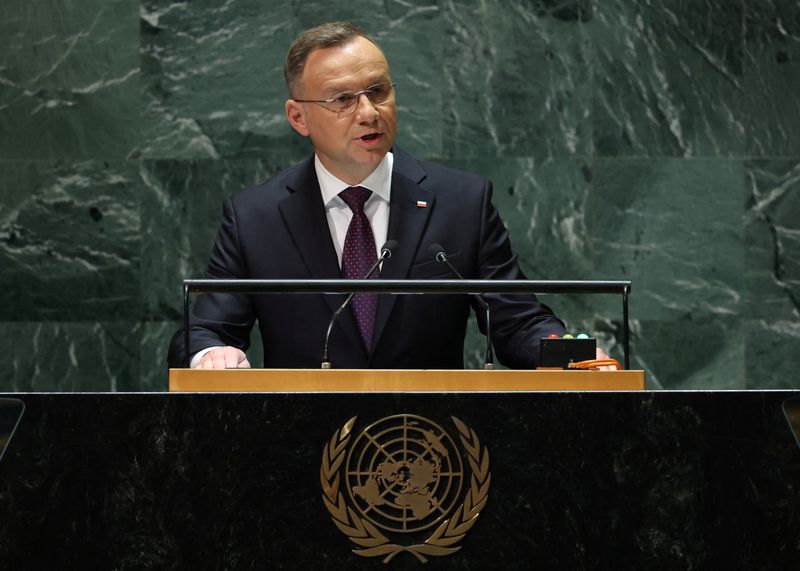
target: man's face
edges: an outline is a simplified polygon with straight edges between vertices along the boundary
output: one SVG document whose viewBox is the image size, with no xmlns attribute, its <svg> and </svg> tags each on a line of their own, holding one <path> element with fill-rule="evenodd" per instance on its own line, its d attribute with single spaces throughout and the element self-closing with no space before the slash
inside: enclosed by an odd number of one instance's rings
<svg viewBox="0 0 800 571">
<path fill-rule="evenodd" d="M 380 105 L 375 105 L 363 94 L 358 100 L 356 109 L 352 114 L 339 118 L 336 113 L 316 103 L 300 103 L 291 99 L 286 102 L 286 113 L 292 127 L 303 136 L 309 136 L 322 164 L 334 175 L 350 184 L 358 184 L 373 171 L 392 146 L 396 131 L 396 108 L 394 98 Z M 388 63 L 380 50 L 370 41 L 362 37 L 358 37 L 344 45 L 311 51 L 306 61 L 296 97 L 300 99 L 327 99 L 346 91 L 355 92 L 379 83 L 391 81 Z"/>
</svg>

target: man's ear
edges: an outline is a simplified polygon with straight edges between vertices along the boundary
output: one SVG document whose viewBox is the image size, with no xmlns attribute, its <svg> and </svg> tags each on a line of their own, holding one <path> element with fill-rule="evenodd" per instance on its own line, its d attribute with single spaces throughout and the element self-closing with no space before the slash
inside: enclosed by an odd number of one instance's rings
<svg viewBox="0 0 800 571">
<path fill-rule="evenodd" d="M 285 102 L 285 111 L 288 120 L 293 129 L 303 136 L 309 136 L 309 131 L 306 124 L 305 108 L 302 104 L 290 99 Z"/>
</svg>

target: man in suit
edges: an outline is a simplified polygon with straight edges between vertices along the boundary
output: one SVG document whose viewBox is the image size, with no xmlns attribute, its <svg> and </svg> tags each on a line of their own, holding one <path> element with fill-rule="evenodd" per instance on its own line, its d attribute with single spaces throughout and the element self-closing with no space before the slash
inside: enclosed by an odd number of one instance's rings
<svg viewBox="0 0 800 571">
<path fill-rule="evenodd" d="M 291 279 L 363 277 L 364 260 L 374 261 L 387 238 L 397 242 L 392 255 L 380 268 L 380 279 L 453 278 L 450 269 L 434 260 L 428 249 L 431 244 L 441 244 L 452 262 L 465 277 L 479 279 L 523 279 L 505 227 L 491 201 L 492 188 L 487 179 L 416 159 L 395 146 L 396 118 L 395 94 L 388 63 L 378 45 L 358 27 L 338 21 L 303 32 L 290 49 L 285 70 L 290 97 L 285 104 L 286 117 L 295 131 L 311 140 L 315 155 L 264 183 L 228 198 L 208 269 L 209 278 Z M 463 344 L 472 297 L 461 295 L 359 295 L 354 298 L 353 310 L 344 312 L 333 329 L 330 348 L 331 364 L 337 368 L 463 368 Z M 319 367 L 323 340 L 331 315 L 344 297 L 337 295 L 260 295 L 208 294 L 199 296 L 191 309 L 191 366 L 203 368 L 249 367 L 245 354 L 252 326 L 257 320 L 263 338 L 265 367 Z M 512 368 L 533 368 L 538 364 L 539 338 L 564 333 L 563 323 L 532 295 L 489 295 L 494 345 L 499 361 Z M 182 366 L 184 352 L 183 335 L 179 330 L 170 345 L 169 365 Z"/>
</svg>

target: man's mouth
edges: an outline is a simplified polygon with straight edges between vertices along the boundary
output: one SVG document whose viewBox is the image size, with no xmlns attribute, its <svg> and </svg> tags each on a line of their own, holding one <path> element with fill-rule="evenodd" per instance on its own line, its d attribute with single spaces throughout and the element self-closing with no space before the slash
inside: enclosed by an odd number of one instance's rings
<svg viewBox="0 0 800 571">
<path fill-rule="evenodd" d="M 366 141 L 372 141 L 380 137 L 380 133 L 371 133 L 360 137 L 361 140 Z"/>
</svg>

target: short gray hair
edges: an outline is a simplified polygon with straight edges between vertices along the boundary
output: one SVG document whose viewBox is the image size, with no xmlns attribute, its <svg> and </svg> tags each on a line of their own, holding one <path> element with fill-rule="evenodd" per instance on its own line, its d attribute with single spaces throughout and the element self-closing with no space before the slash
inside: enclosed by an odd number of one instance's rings
<svg viewBox="0 0 800 571">
<path fill-rule="evenodd" d="M 286 82 L 290 97 L 294 96 L 296 88 L 304 69 L 305 62 L 313 50 L 340 46 L 346 44 L 358 37 L 362 37 L 370 41 L 380 49 L 376 41 L 360 28 L 353 23 L 340 21 L 323 24 L 307 30 L 297 37 L 290 48 L 285 61 L 284 72 Z"/>
</svg>

